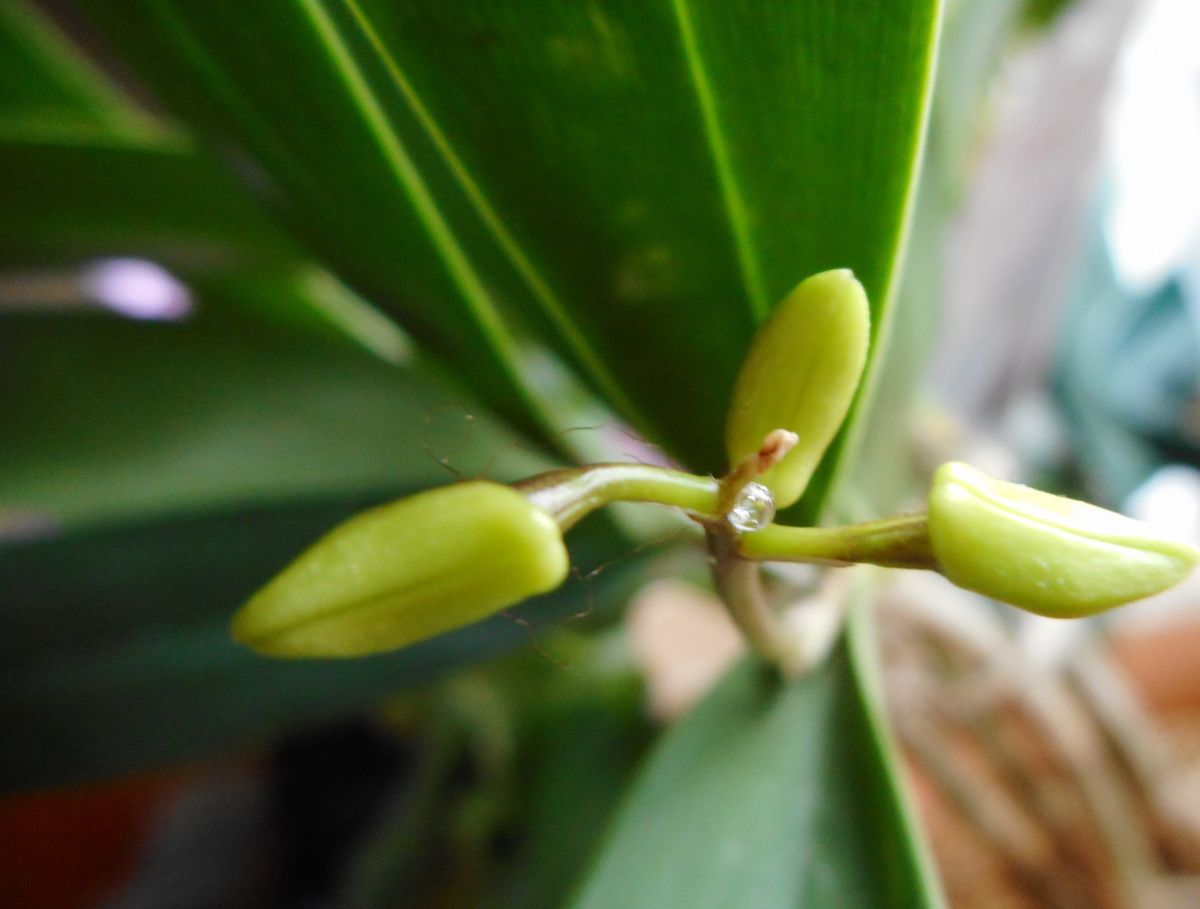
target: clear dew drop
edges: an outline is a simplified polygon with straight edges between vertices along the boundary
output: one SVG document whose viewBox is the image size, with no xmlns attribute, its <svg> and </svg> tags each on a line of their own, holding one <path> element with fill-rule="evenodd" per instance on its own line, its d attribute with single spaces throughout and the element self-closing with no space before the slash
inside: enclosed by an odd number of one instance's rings
<svg viewBox="0 0 1200 909">
<path fill-rule="evenodd" d="M 774 518 L 776 511 L 774 499 L 769 489 L 761 484 L 750 482 L 742 489 L 727 516 L 729 523 L 738 531 L 749 532 L 758 530 L 768 525 Z"/>
</svg>

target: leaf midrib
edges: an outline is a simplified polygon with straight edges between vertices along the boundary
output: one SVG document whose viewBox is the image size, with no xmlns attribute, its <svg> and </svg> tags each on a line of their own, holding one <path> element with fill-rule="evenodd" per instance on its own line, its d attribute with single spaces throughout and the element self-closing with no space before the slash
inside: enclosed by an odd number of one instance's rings
<svg viewBox="0 0 1200 909">
<path fill-rule="evenodd" d="M 756 322 L 761 322 L 769 312 L 770 306 L 765 291 L 751 234 L 748 210 L 735 176 L 731 157 L 718 114 L 715 95 L 708 78 L 695 35 L 687 0 L 671 0 L 680 32 L 684 56 L 700 110 L 705 134 L 713 159 L 719 186 L 751 312 Z"/>
<path fill-rule="evenodd" d="M 363 116 L 366 127 L 377 142 L 387 164 L 405 191 L 451 279 L 459 291 L 468 310 L 493 353 L 526 407 L 542 425 L 549 425 L 548 416 L 524 381 L 520 368 L 518 346 L 437 204 L 425 181 L 371 90 L 369 83 L 351 54 L 322 0 L 301 0 L 300 7 L 310 21 L 318 38 L 326 47 L 334 66 Z"/>
<path fill-rule="evenodd" d="M 633 402 L 621 388 L 586 335 L 520 245 L 508 230 L 407 77 L 396 58 L 388 49 L 356 0 L 342 0 L 362 34 L 375 52 L 388 75 L 484 225 L 512 266 L 528 287 L 536 301 L 599 389 L 624 415 L 643 428 L 652 424 L 641 415 Z"/>
</svg>

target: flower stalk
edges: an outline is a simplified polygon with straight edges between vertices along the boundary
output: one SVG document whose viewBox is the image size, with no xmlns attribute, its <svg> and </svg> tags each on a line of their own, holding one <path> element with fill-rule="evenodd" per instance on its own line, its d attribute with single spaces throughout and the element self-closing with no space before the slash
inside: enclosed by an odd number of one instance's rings
<svg viewBox="0 0 1200 909">
<path fill-rule="evenodd" d="M 774 524 L 775 509 L 796 502 L 846 415 L 865 361 L 869 321 L 865 292 L 849 270 L 834 270 L 807 278 L 790 293 L 758 332 L 736 383 L 727 423 L 728 471 L 721 479 L 643 464 L 601 464 L 549 472 L 509 486 L 474 480 L 424 492 L 361 514 L 332 530 L 259 591 L 234 617 L 233 636 L 262 653 L 285 657 L 350 656 L 394 649 L 473 622 L 561 584 L 570 569 L 563 534 L 594 510 L 615 502 L 643 502 L 680 509 L 704 528 L 715 587 L 752 648 L 786 675 L 805 670 L 804 644 L 767 602 L 758 563 L 779 560 L 839 566 L 859 564 L 938 571 L 960 586 L 1035 613 L 1061 617 L 1089 615 L 1174 586 L 1200 559 L 1195 547 L 1156 535 L 1142 524 L 1094 507 L 987 477 L 964 464 L 944 464 L 934 475 L 926 510 L 842 527 L 793 527 Z"/>
<path fill-rule="evenodd" d="M 743 535 L 739 542 L 738 552 L 742 557 L 759 561 L 800 562 L 841 566 L 864 563 L 887 567 L 937 570 L 938 566 L 932 550 L 926 512 L 897 515 L 881 520 L 833 528 L 771 525 L 755 533 Z"/>
<path fill-rule="evenodd" d="M 749 645 L 766 661 L 779 669 L 783 675 L 793 677 L 804 670 L 801 644 L 768 602 L 761 582 L 760 565 L 741 556 L 738 544 L 740 534 L 728 532 L 718 525 L 706 529 L 712 577 L 718 594 Z"/>
<path fill-rule="evenodd" d="M 514 484 L 514 488 L 525 495 L 530 502 L 550 514 L 565 532 L 597 508 L 618 502 L 644 502 L 679 508 L 702 518 L 716 518 L 720 512 L 722 489 L 717 479 L 644 464 L 614 463 L 551 471 Z"/>
</svg>

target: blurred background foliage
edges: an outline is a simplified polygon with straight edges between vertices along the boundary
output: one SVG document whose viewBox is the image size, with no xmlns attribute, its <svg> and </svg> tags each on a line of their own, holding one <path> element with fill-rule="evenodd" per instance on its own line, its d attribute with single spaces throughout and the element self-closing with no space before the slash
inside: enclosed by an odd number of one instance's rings
<svg viewBox="0 0 1200 909">
<path fill-rule="evenodd" d="M 829 662 L 806 681 L 776 691 L 746 662 L 700 591 L 706 569 L 682 522 L 622 510 L 587 521 L 570 539 L 577 576 L 559 592 L 400 653 L 350 662 L 280 663 L 254 657 L 226 637 L 231 611 L 310 539 L 359 508 L 465 475 L 510 480 L 577 459 L 670 459 L 699 471 L 721 471 L 721 428 L 731 381 L 756 324 L 799 278 L 827 267 L 854 267 L 873 301 L 873 366 L 850 420 L 790 520 L 869 517 L 910 505 L 934 461 L 965 452 L 1121 506 L 1164 464 L 1194 461 L 1195 336 L 1187 274 L 1133 291 L 1121 280 L 1104 222 L 1109 189 L 1097 189 L 1100 110 L 1137 7 L 1109 0 L 889 2 L 476 4 L 324 0 L 268 4 L 3 0 L 0 14 L 0 608 L 4 617 L 0 768 L 0 902 L 15 906 L 934 906 L 940 899 L 882 718 L 884 687 L 953 905 L 1121 906 L 1190 904 L 1163 876 L 1196 868 L 1193 830 L 1156 814 L 1160 790 L 1145 784 L 1104 824 L 1091 808 L 1129 782 L 1114 772 L 1070 810 L 1048 811 L 1031 765 L 1065 765 L 1056 792 L 1079 785 L 1089 752 L 1031 722 L 1025 684 L 1066 685 L 1051 670 L 996 683 L 995 659 L 1017 666 L 1062 642 L 972 601 L 944 619 L 945 590 L 864 579 L 830 593 L 854 616 Z M 1118 844 L 1097 834 L 1140 811 L 1150 833 Z M 956 742 L 1002 742 L 1022 709 L 1021 745 L 965 755 Z M 1087 846 L 1037 851 L 1037 828 Z M 1012 695 L 976 710 L 981 676 Z M 960 765 L 996 767 L 1008 784 L 963 773 Z M 864 605 L 882 614 L 884 664 Z M 1121 766 L 1147 767 L 1126 733 Z M 1082 707 L 1073 723 L 1113 731 Z M 812 577 L 787 576 L 788 589 L 814 592 Z M 1002 808 L 974 802 L 990 786 Z M 666 576 L 690 586 L 645 587 Z"/>
</svg>

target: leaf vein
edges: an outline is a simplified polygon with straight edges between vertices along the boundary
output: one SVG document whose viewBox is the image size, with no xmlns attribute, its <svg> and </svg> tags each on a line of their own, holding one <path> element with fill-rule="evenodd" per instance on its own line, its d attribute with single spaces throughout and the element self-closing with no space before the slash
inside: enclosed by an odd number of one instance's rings
<svg viewBox="0 0 1200 909">
<path fill-rule="evenodd" d="M 325 44 L 351 95 L 358 105 L 388 164 L 407 194 L 432 243 L 485 339 L 526 405 L 542 424 L 547 424 L 547 416 L 525 383 L 520 368 L 516 342 L 439 207 L 423 177 L 390 122 L 337 28 L 322 0 L 302 0 L 301 4 L 321 41 Z"/>
<path fill-rule="evenodd" d="M 409 80 L 393 54 L 389 51 L 356 0 L 342 0 L 365 38 L 372 47 L 400 93 L 487 229 L 564 341 L 599 388 L 619 410 L 636 422 L 648 425 L 607 368 L 587 337 L 507 228 Z"/>
<path fill-rule="evenodd" d="M 683 49 L 693 87 L 696 93 L 706 136 L 716 169 L 723 202 L 730 227 L 743 280 L 753 316 L 760 321 L 769 313 L 769 303 L 766 296 L 751 234 L 748 210 L 735 176 L 731 157 L 719 119 L 715 96 L 701 58 L 687 0 L 672 0 L 672 5 L 680 31 Z"/>
</svg>

